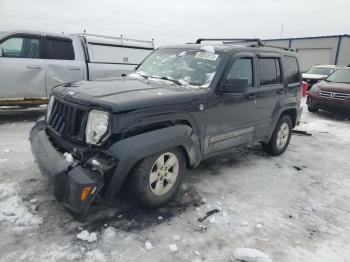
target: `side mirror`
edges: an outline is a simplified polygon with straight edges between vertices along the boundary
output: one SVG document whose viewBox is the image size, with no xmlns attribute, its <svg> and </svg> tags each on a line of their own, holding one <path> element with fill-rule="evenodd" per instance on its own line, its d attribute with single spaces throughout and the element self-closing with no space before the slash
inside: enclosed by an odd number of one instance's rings
<svg viewBox="0 0 350 262">
<path fill-rule="evenodd" d="M 248 88 L 248 79 L 228 79 L 224 81 L 222 85 L 221 90 L 224 93 L 246 93 Z"/>
</svg>

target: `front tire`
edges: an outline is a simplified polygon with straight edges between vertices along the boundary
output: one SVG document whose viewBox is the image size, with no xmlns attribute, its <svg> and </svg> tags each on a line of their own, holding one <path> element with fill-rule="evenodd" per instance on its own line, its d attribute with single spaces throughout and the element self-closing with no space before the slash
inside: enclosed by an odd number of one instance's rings
<svg viewBox="0 0 350 262">
<path fill-rule="evenodd" d="M 172 149 L 166 150 L 149 156 L 143 159 L 136 164 L 129 175 L 127 186 L 127 190 L 130 197 L 136 200 L 138 204 L 144 207 L 151 208 L 158 207 L 164 204 L 174 197 L 182 181 L 186 168 L 186 162 L 183 152 L 178 148 L 174 148 Z"/>
<path fill-rule="evenodd" d="M 320 109 L 314 106 L 310 106 L 310 105 L 306 108 L 308 108 L 308 111 L 314 113 L 318 111 Z"/>
<path fill-rule="evenodd" d="M 272 136 L 267 144 L 265 143 L 262 144 L 263 150 L 268 153 L 274 156 L 280 155 L 285 152 L 289 144 L 291 136 L 292 127 L 292 123 L 291 118 L 287 115 L 283 115 L 279 120 L 276 126 Z"/>
</svg>

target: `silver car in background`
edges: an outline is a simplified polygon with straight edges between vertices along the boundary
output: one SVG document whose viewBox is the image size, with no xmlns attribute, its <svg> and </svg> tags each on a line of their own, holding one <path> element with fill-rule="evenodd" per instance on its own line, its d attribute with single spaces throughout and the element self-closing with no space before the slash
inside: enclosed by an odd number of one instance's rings
<svg viewBox="0 0 350 262">
<path fill-rule="evenodd" d="M 121 37 L 114 37 L 85 34 L 77 34 L 73 35 L 57 34 L 38 32 L 16 31 L 14 32 L 0 32 L 0 106 L 25 105 L 37 105 L 46 103 L 53 87 L 61 84 L 83 80 L 91 80 L 103 78 L 117 77 L 129 73 L 135 69 L 148 54 L 154 50 L 154 45 L 153 41 L 147 41 L 128 39 Z"/>
</svg>

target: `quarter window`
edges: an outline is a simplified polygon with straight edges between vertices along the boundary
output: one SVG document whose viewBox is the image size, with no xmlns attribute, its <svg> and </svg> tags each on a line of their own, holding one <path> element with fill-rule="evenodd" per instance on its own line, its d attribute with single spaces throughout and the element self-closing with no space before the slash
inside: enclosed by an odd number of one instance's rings
<svg viewBox="0 0 350 262">
<path fill-rule="evenodd" d="M 58 38 L 47 38 L 46 43 L 46 57 L 47 59 L 68 60 L 74 60 L 75 58 L 72 42 L 70 39 Z"/>
<path fill-rule="evenodd" d="M 253 59 L 251 58 L 240 58 L 233 64 L 231 68 L 226 77 L 226 79 L 247 79 L 248 81 L 248 86 L 253 86 Z"/>
<path fill-rule="evenodd" d="M 35 59 L 40 58 L 40 38 L 32 37 L 26 37 L 16 36 L 6 40 L 0 44 L 3 53 L 2 55 L 3 57 L 22 58 L 30 58 Z"/>
<path fill-rule="evenodd" d="M 288 83 L 289 84 L 296 83 L 300 82 L 300 75 L 297 60 L 295 57 L 287 56 L 285 57 L 284 58 L 285 72 Z"/>
<path fill-rule="evenodd" d="M 260 85 L 268 85 L 277 84 L 281 83 L 281 74 L 280 59 L 276 58 L 259 58 L 259 65 L 260 81 Z"/>
</svg>

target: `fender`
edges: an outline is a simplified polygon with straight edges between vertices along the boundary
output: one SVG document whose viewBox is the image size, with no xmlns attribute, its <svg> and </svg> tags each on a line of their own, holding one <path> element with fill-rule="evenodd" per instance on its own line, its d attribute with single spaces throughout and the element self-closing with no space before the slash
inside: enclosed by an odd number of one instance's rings
<svg viewBox="0 0 350 262">
<path fill-rule="evenodd" d="M 160 151 L 179 146 L 183 148 L 186 153 L 187 163 L 188 167 L 193 167 L 199 164 L 201 159 L 200 142 L 198 135 L 194 133 L 191 127 L 184 125 L 179 125 L 175 126 L 172 126 L 134 136 L 117 142 L 104 152 L 118 160 L 118 163 L 109 184 L 107 186 L 104 197 L 108 202 L 112 202 L 117 195 L 125 179 L 135 164 L 140 160 L 145 157 Z"/>
<path fill-rule="evenodd" d="M 298 118 L 298 113 L 300 117 L 301 111 L 298 105 L 298 101 L 296 97 L 292 96 L 291 97 L 285 98 L 280 100 L 276 105 L 272 114 L 271 119 L 272 119 L 271 124 L 268 131 L 268 139 L 265 141 L 269 141 L 272 134 L 276 127 L 277 123 L 284 111 L 289 110 L 291 109 L 296 110 L 296 115 L 297 113 L 295 120 L 299 119 Z M 292 118 L 292 123 L 294 127 L 295 124 Z"/>
</svg>

